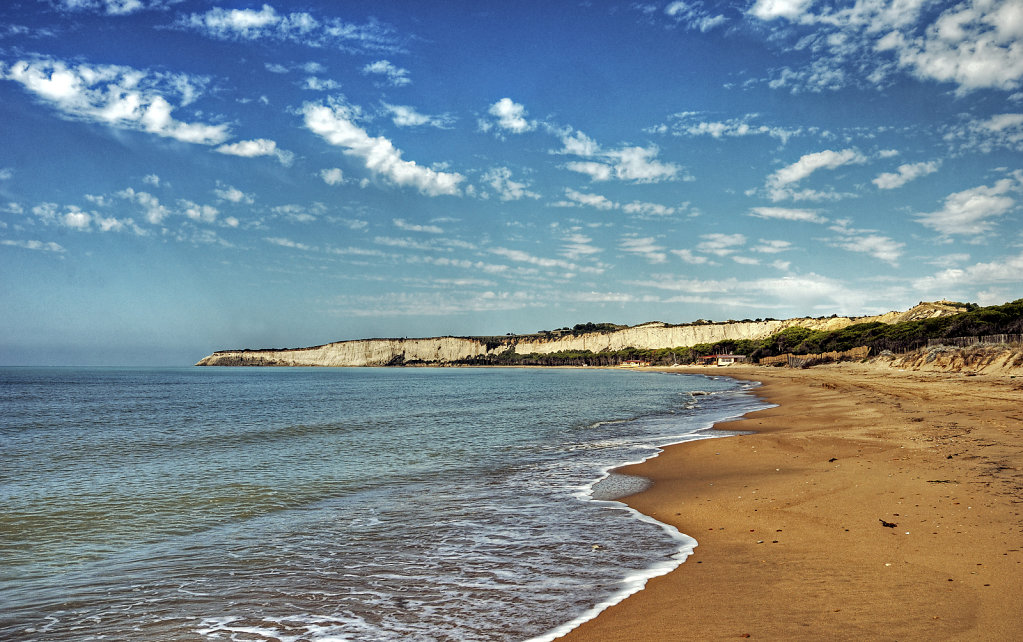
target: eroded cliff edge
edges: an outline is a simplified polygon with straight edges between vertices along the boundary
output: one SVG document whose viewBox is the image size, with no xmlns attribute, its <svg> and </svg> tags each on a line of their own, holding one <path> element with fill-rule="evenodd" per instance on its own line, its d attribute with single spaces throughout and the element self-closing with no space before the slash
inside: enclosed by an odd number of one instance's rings
<svg viewBox="0 0 1023 642">
<path fill-rule="evenodd" d="M 446 364 L 505 353 L 510 350 L 519 354 L 545 354 L 564 351 L 613 351 L 631 347 L 645 349 L 684 347 L 727 340 L 759 340 L 790 327 L 802 327 L 814 330 L 837 330 L 856 323 L 880 322 L 888 324 L 956 313 L 962 309 L 943 302 L 919 304 L 907 312 L 891 312 L 878 316 L 812 318 L 675 325 L 656 322 L 625 328 L 611 332 L 596 332 L 578 335 L 512 335 L 501 337 L 446 337 L 403 339 L 372 339 L 341 341 L 313 347 L 289 349 L 231 350 L 217 351 L 199 361 L 197 366 L 379 366 L 413 364 Z"/>
</svg>

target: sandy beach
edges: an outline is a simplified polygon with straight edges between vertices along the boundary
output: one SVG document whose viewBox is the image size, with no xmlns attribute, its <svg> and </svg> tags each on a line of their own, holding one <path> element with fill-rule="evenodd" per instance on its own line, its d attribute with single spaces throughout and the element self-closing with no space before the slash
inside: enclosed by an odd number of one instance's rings
<svg viewBox="0 0 1023 642">
<path fill-rule="evenodd" d="M 757 431 L 746 435 L 681 444 L 644 463 L 620 471 L 653 479 L 652 488 L 624 500 L 631 506 L 696 538 L 700 546 L 680 567 L 561 639 L 577 641 L 765 639 L 894 640 L 1023 640 L 1023 377 L 899 371 L 862 364 L 842 364 L 806 369 L 735 367 L 692 371 L 763 381 L 759 394 L 777 406 L 715 428 Z"/>
</svg>

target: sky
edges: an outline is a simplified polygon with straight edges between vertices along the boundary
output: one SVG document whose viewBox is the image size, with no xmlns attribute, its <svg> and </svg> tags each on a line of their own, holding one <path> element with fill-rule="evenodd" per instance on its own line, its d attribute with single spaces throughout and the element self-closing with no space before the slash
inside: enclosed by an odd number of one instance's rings
<svg viewBox="0 0 1023 642">
<path fill-rule="evenodd" d="M 1023 297 L 1023 0 L 849 0 L 591 2 L 193 2 L 186 0 L 20 0 L 0 7 L 0 365 L 188 365 L 217 349 L 311 346 L 345 339 L 527 333 L 588 322 L 640 323 L 875 314 L 942 298 L 990 305 Z"/>
</svg>

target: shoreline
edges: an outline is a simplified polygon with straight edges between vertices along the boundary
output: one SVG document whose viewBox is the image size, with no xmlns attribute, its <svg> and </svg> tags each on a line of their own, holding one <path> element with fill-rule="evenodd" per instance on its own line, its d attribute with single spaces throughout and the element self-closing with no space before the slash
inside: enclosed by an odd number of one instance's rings
<svg viewBox="0 0 1023 642">
<path fill-rule="evenodd" d="M 737 435 L 743 432 L 721 430 L 722 434 L 714 434 L 717 425 L 738 421 L 752 412 L 772 407 L 758 400 L 756 404 L 764 407 L 742 413 L 731 415 L 686 434 L 684 438 L 657 447 L 653 453 L 641 460 L 610 465 L 603 470 L 602 476 L 592 483 L 582 499 L 626 511 L 641 522 L 656 525 L 679 544 L 678 550 L 669 556 L 670 562 L 662 560 L 623 578 L 623 588 L 576 617 L 540 635 L 528 638 L 523 642 L 551 642 L 561 639 L 582 625 L 600 616 L 603 612 L 645 589 L 649 581 L 673 572 L 692 555 L 698 543 L 696 539 L 668 522 L 658 519 L 638 510 L 626 502 L 628 498 L 649 490 L 654 483 L 646 477 L 620 472 L 627 468 L 639 467 L 661 455 L 666 449 L 697 441 L 719 439 L 730 436 L 727 432 Z M 624 486 L 633 485 L 634 489 L 625 493 L 621 487 L 618 492 L 606 492 L 600 486 L 614 477 L 622 478 Z M 741 392 L 749 392 L 757 387 L 752 386 Z M 646 369 L 656 371 L 660 373 L 661 369 Z"/>
<path fill-rule="evenodd" d="M 697 539 L 700 544 L 685 562 L 557 639 L 566 641 L 765 638 L 769 639 L 1015 639 L 1023 633 L 1023 476 L 1018 468 L 1023 460 L 1023 382 L 1004 377 L 970 377 L 953 373 L 900 372 L 856 363 L 801 370 L 747 367 L 662 369 L 762 382 L 752 393 L 775 405 L 714 426 L 712 430 L 755 431 L 725 439 L 702 439 L 671 445 L 644 462 L 615 469 L 619 473 L 651 479 L 651 488 L 617 501 Z"/>
</svg>

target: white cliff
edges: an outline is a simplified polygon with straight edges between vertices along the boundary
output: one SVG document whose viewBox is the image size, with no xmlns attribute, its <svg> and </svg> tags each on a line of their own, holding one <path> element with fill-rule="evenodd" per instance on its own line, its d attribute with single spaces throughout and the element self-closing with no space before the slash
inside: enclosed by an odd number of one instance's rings
<svg viewBox="0 0 1023 642">
<path fill-rule="evenodd" d="M 561 336 L 545 335 L 512 335 L 504 337 L 449 337 L 402 339 L 375 339 L 342 341 L 314 347 L 282 350 L 233 350 L 219 351 L 200 360 L 196 366 L 376 366 L 412 364 L 445 364 L 504 353 L 510 349 L 519 354 L 546 354 L 564 351 L 613 351 L 629 348 L 651 349 L 685 347 L 728 340 L 761 340 L 790 327 L 803 327 L 814 330 L 837 330 L 855 323 L 880 322 L 887 324 L 958 313 L 965 309 L 942 302 L 921 304 L 906 312 L 890 312 L 879 316 L 857 317 L 801 318 L 785 320 L 703 323 L 672 326 L 661 323 L 648 323 L 611 332 Z"/>
</svg>

